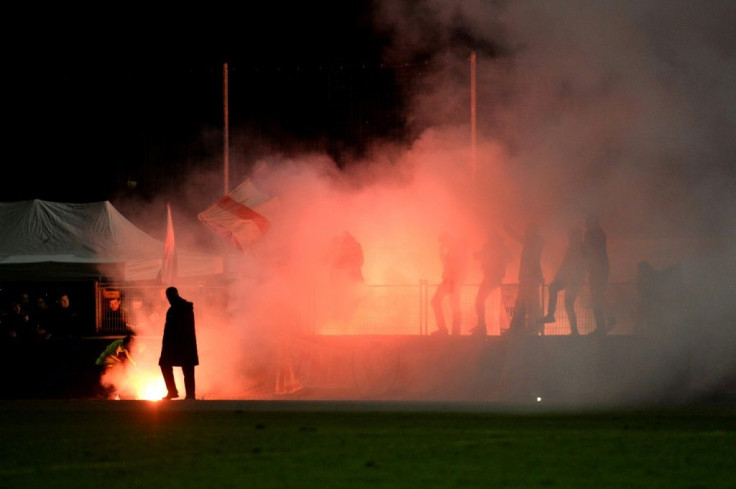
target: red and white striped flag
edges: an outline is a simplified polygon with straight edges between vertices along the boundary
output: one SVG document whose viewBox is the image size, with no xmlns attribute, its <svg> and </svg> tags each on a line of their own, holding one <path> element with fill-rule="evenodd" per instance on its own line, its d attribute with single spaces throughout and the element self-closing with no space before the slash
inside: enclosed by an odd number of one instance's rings
<svg viewBox="0 0 736 489">
<path fill-rule="evenodd" d="M 276 199 L 255 186 L 251 180 L 248 179 L 197 215 L 199 220 L 237 249 L 243 251 L 260 238 L 267 232 L 271 225 L 270 221 L 266 216 L 271 214 L 272 208 L 276 203 Z"/>
</svg>

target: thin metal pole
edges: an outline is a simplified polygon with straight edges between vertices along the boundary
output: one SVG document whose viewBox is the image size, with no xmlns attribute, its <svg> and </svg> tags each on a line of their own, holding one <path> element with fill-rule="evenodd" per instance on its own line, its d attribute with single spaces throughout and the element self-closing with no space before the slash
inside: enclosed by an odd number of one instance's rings
<svg viewBox="0 0 736 489">
<path fill-rule="evenodd" d="M 228 97 L 228 65 L 226 62 L 223 67 L 223 102 L 224 124 L 224 137 L 223 160 L 224 190 L 224 195 L 228 194 L 229 190 L 229 120 Z"/>
<path fill-rule="evenodd" d="M 471 145 L 471 175 L 474 182 L 476 177 L 477 165 L 476 138 L 476 53 L 473 51 L 470 56 L 470 83 L 471 99 L 470 103 Z"/>
</svg>

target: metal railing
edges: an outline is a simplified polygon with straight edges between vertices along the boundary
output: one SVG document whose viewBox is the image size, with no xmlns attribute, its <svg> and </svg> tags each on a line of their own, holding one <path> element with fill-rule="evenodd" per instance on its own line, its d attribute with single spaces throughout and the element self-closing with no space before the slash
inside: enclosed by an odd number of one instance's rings
<svg viewBox="0 0 736 489">
<path fill-rule="evenodd" d="M 360 287 L 350 300 L 335 300 L 327 294 L 313 294 L 306 307 L 299 309 L 295 321 L 302 325 L 304 333 L 318 335 L 429 335 L 437 328 L 430 302 L 437 286 L 423 280 L 413 285 L 367 285 Z M 104 335 L 122 335 L 130 328 L 126 323 L 134 327 L 148 324 L 154 331 L 162 329 L 168 303 L 160 286 L 130 286 L 123 284 L 99 284 L 97 291 L 97 333 Z M 518 284 L 504 284 L 490 295 L 486 303 L 486 323 L 489 336 L 501 335 L 507 330 L 514 315 Z M 632 334 L 634 329 L 633 312 L 637 300 L 635 284 L 609 284 L 607 296 L 610 309 L 616 318 L 616 324 L 610 334 Z M 191 289 L 179 288 L 182 296 L 223 311 L 227 310 L 227 295 L 222 287 L 192 287 Z M 461 287 L 460 300 L 462 323 L 461 334 L 466 336 L 477 323 L 474 303 L 478 284 L 468 284 Z M 594 331 L 595 325 L 588 289 L 584 286 L 575 302 L 579 333 L 584 335 Z M 564 291 L 559 296 L 555 322 L 545 324 L 544 335 L 569 335 L 570 329 L 564 306 Z M 108 306 L 108 297 L 117 293 L 122 297 L 123 318 L 111 315 Z M 540 304 L 545 312 L 548 301 L 548 285 L 540 296 Z M 449 323 L 450 306 L 448 301 L 444 308 Z"/>
</svg>

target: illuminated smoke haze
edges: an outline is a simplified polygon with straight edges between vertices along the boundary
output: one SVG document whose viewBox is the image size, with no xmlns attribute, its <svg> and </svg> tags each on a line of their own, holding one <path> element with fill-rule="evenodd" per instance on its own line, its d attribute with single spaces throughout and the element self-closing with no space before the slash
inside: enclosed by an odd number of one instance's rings
<svg viewBox="0 0 736 489">
<path fill-rule="evenodd" d="M 734 131 L 736 125 L 735 6 L 729 2 L 620 2 L 603 4 L 580 1 L 388 2 L 375 8 L 376 28 L 391 34 L 392 42 L 385 54 L 387 63 L 416 59 L 429 60 L 427 73 L 408 89 L 413 140 L 406 146 L 378 142 L 366 158 L 340 168 L 327 156 L 318 154 L 264 157 L 270 169 L 264 183 L 280 200 L 270 232 L 244 255 L 219 244 L 205 251 L 226 254 L 233 278 L 223 285 L 221 302 L 195 301 L 201 362 L 197 370 L 199 396 L 245 395 L 273 385 L 276 366 L 300 347 L 298 338 L 305 328 L 303 312 L 316 302 L 343 307 L 336 314 L 349 317 L 357 296 L 330 288 L 327 267 L 331 238 L 348 229 L 362 244 L 366 259 L 363 271 L 367 284 L 417 284 L 422 278 L 437 284 L 441 275 L 436 238 L 443 229 L 458 234 L 472 251 L 478 248 L 488 229 L 509 225 L 520 231 L 529 223 L 539 223 L 547 244 L 543 256 L 544 277 L 550 281 L 563 253 L 567 227 L 581 225 L 586 214 L 596 213 L 609 238 L 612 283 L 635 283 L 637 262 L 646 261 L 659 271 L 679 264 L 683 283 L 672 309 L 663 309 L 645 346 L 653 349 L 655 359 L 631 365 L 641 357 L 612 358 L 631 370 L 641 369 L 642 386 L 602 396 L 622 402 L 663 394 L 687 370 L 686 387 L 697 391 L 715 388 L 733 375 L 735 262 L 731 240 L 734 235 Z M 471 51 L 477 52 L 478 141 L 475 176 L 471 171 L 468 59 Z M 197 174 L 184 194 L 219 198 L 220 175 Z M 178 220 L 178 244 L 201 243 L 208 230 L 189 215 Z M 411 372 L 415 379 L 435 378 L 431 396 L 452 399 L 457 393 L 434 364 L 423 374 Z M 501 369 L 540 361 L 518 348 Z M 516 281 L 519 246 L 506 234 L 517 259 L 507 269 L 506 282 Z M 587 368 L 577 348 L 560 353 Z M 480 277 L 470 261 L 468 283 L 477 283 Z M 255 161 L 233 161 L 234 167 L 255 168 Z M 178 206 L 194 215 L 204 209 L 191 209 L 184 199 Z M 158 344 L 146 349 L 155 366 Z M 464 334 L 475 322 L 472 316 L 464 321 Z M 447 353 L 447 364 L 463 362 Z M 194 299 L 182 284 L 182 296 Z M 430 314 L 429 331 L 436 329 Z"/>
</svg>

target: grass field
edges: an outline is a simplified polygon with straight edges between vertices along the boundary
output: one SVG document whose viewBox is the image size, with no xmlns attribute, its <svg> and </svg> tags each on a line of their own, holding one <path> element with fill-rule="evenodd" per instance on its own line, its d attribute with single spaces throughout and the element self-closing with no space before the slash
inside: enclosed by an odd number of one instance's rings
<svg viewBox="0 0 736 489">
<path fill-rule="evenodd" d="M 736 488 L 736 405 L 726 404 L 631 410 L 575 412 L 552 412 L 533 404 L 520 410 L 489 404 L 309 402 L 297 401 L 178 401 L 166 402 L 69 400 L 0 401 L 0 488 L 50 487 L 79 488 L 377 488 L 515 487 L 524 488 Z"/>
</svg>

